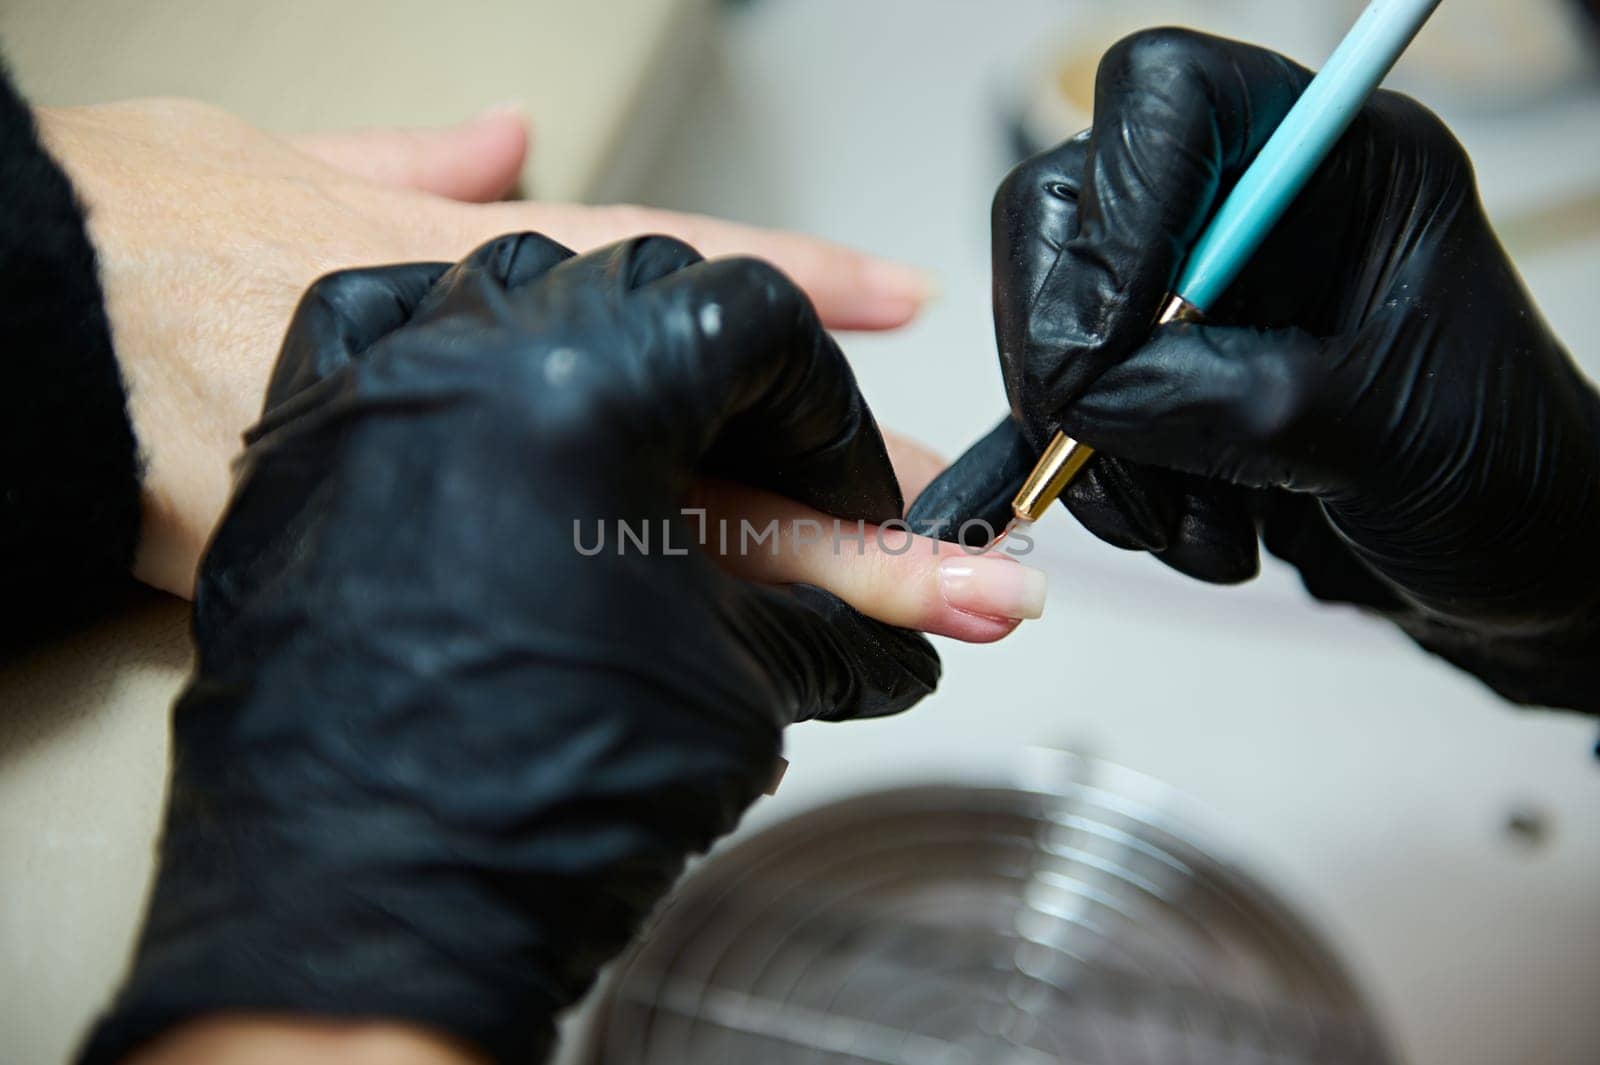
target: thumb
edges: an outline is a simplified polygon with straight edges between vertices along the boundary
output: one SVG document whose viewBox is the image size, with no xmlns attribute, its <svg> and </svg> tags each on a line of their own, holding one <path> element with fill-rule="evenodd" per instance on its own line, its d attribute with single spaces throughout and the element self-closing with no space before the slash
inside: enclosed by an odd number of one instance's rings
<svg viewBox="0 0 1600 1065">
<path fill-rule="evenodd" d="M 741 604 L 741 628 L 751 649 L 788 688 L 795 720 L 872 718 L 903 712 L 936 689 L 942 670 L 938 655 L 926 639 L 918 633 L 878 623 L 822 589 L 799 584 L 783 588 L 749 585 Z"/>
<path fill-rule="evenodd" d="M 1148 344 L 1101 375 L 1080 398 L 1062 411 L 1063 429 L 1071 435 L 1125 459 L 1255 488 L 1280 488 L 1322 494 L 1338 489 L 1369 459 L 1357 453 L 1363 442 L 1347 430 L 1360 398 L 1360 383 L 1347 381 L 1337 346 L 1297 329 L 1266 331 L 1248 328 L 1179 325 L 1161 330 Z"/>
<path fill-rule="evenodd" d="M 444 263 L 406 263 L 395 265 L 344 270 L 320 277 L 303 295 L 295 311 L 266 392 L 264 414 L 287 403 L 297 395 L 339 372 L 388 334 L 405 324 L 449 266 Z"/>
<path fill-rule="evenodd" d="M 336 168 L 381 184 L 415 189 L 466 202 L 488 202 L 503 198 L 514 188 L 528 152 L 529 138 L 525 116 L 511 108 L 495 108 L 467 121 L 440 129 L 380 129 L 302 134 L 289 138 L 296 148 Z"/>
</svg>

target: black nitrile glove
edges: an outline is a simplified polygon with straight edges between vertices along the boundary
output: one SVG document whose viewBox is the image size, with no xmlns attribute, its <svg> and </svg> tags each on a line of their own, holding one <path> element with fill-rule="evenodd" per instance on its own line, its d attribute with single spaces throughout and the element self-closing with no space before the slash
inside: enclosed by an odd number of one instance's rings
<svg viewBox="0 0 1600 1065">
<path fill-rule="evenodd" d="M 1298 568 L 1313 595 L 1385 611 L 1420 641 L 1517 701 L 1600 710 L 1600 424 L 1595 393 L 1544 323 L 1487 223 L 1465 152 L 1431 112 L 1399 94 L 1377 94 L 1204 326 L 1151 327 L 1201 229 L 1309 81 L 1309 73 L 1269 51 L 1183 31 L 1161 29 L 1122 41 L 1101 63 L 1093 131 L 1023 164 L 1004 183 L 994 205 L 994 299 L 1001 360 L 1014 415 L 930 487 L 912 510 L 912 521 L 1004 520 L 1010 497 L 1055 428 L 1102 450 L 1064 499 L 1085 526 L 1113 544 L 1148 550 L 1182 572 L 1221 583 L 1249 578 L 1257 568 L 1256 538 Z"/>
<path fill-rule="evenodd" d="M 333 274 L 303 299 L 239 469 L 232 502 L 204 559 L 195 607 L 198 667 L 174 714 L 173 777 L 156 887 L 128 982 L 82 1059 L 101 1064 L 186 1019 L 220 1011 L 399 1020 L 454 1034 L 502 1061 L 533 1062 L 549 1048 L 555 1012 L 575 1000 L 674 880 L 686 858 L 728 831 L 772 778 L 783 728 L 798 720 L 887 714 L 910 707 L 936 685 L 939 661 L 922 637 L 872 622 L 817 589 L 755 586 L 730 576 L 694 545 L 696 519 L 679 514 L 697 474 L 713 473 L 779 492 L 846 519 L 883 522 L 902 510 L 885 446 L 844 359 L 799 291 L 775 269 L 754 260 L 705 261 L 680 242 L 650 237 L 580 257 L 533 234 L 497 239 L 456 266 L 419 264 Z M 616 521 L 649 531 L 651 551 L 618 550 Z M 594 547 L 597 522 L 607 522 L 606 550 L 585 556 Z"/>
</svg>

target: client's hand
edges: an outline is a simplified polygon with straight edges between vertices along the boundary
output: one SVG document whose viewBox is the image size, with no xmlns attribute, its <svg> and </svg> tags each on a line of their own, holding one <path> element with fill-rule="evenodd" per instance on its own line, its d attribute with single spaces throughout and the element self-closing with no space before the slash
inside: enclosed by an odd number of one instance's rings
<svg viewBox="0 0 1600 1065">
<path fill-rule="evenodd" d="M 315 284 L 300 305 L 239 468 L 231 502 L 203 562 L 194 610 L 198 666 L 175 711 L 173 773 L 157 882 L 129 981 L 84 1058 L 107 1063 L 194 1020 L 252 1016 L 385 1022 L 437 1032 L 503 1061 L 535 1061 L 551 1042 L 553 1015 L 580 995 L 694 853 L 728 830 L 770 780 L 784 727 L 798 720 L 882 715 L 906 709 L 934 688 L 939 660 L 921 636 L 875 623 L 815 587 L 777 588 L 733 576 L 695 545 L 684 510 L 704 476 L 761 489 L 849 521 L 886 522 L 902 513 L 902 498 L 881 437 L 844 360 L 803 295 L 776 269 L 753 259 L 707 262 L 671 238 L 642 239 L 580 257 L 533 234 L 496 239 L 453 268 L 422 263 L 340 273 Z M 650 550 L 580 552 L 575 529 L 618 520 L 653 532 Z"/>
<path fill-rule="evenodd" d="M 77 109 L 39 109 L 38 122 L 45 146 L 64 167 L 87 208 L 115 341 L 146 466 L 144 532 L 135 570 L 141 580 L 189 596 L 199 553 L 227 496 L 227 465 L 254 413 L 294 304 L 314 279 L 335 269 L 397 261 L 454 259 L 495 234 L 534 227 L 575 248 L 589 248 L 640 232 L 668 232 L 712 253 L 757 253 L 782 267 L 813 297 L 825 322 L 837 328 L 886 328 L 901 324 L 917 311 L 923 289 L 916 273 L 822 241 L 639 208 L 523 203 L 465 203 L 502 197 L 515 182 L 527 147 L 522 119 L 500 112 L 449 131 L 319 135 L 287 140 L 259 131 L 225 112 L 189 101 L 147 100 Z"/>
</svg>

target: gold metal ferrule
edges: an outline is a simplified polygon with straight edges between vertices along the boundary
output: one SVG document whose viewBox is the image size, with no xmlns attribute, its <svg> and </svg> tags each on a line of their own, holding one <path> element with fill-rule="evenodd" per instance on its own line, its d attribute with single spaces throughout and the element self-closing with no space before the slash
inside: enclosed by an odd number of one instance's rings
<svg viewBox="0 0 1600 1065">
<path fill-rule="evenodd" d="M 1168 299 L 1157 319 L 1157 327 L 1174 323 L 1197 323 L 1203 320 L 1203 311 L 1179 295 L 1171 295 Z"/>
<path fill-rule="evenodd" d="M 1093 449 L 1057 431 L 1011 504 L 1017 520 L 1030 523 L 1040 520 L 1055 501 L 1094 455 Z M 1156 322 L 1158 326 L 1181 322 L 1199 322 L 1203 316 L 1199 309 L 1180 296 L 1174 295 L 1168 298 Z"/>
<path fill-rule="evenodd" d="M 1035 522 L 1041 519 L 1049 508 L 1093 455 L 1093 449 L 1057 431 L 1012 502 L 1013 513 L 1020 522 Z"/>
</svg>

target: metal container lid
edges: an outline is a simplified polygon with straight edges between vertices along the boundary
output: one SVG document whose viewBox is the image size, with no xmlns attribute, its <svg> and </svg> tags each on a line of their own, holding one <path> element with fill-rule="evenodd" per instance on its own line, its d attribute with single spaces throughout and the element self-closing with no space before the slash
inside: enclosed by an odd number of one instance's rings
<svg viewBox="0 0 1600 1065">
<path fill-rule="evenodd" d="M 1024 787 L 916 786 L 870 793 L 820 806 L 738 842 L 706 861 L 684 883 L 612 976 L 588 1029 L 585 1058 L 597 1065 L 707 1065 L 711 1063 L 941 1065 L 1143 1065 L 1248 1063 L 1378 1065 L 1392 1061 L 1372 1016 L 1330 948 L 1262 886 L 1206 848 L 1178 821 L 1176 794 L 1147 778 L 1104 763 L 1054 754 L 1051 771 Z"/>
</svg>

